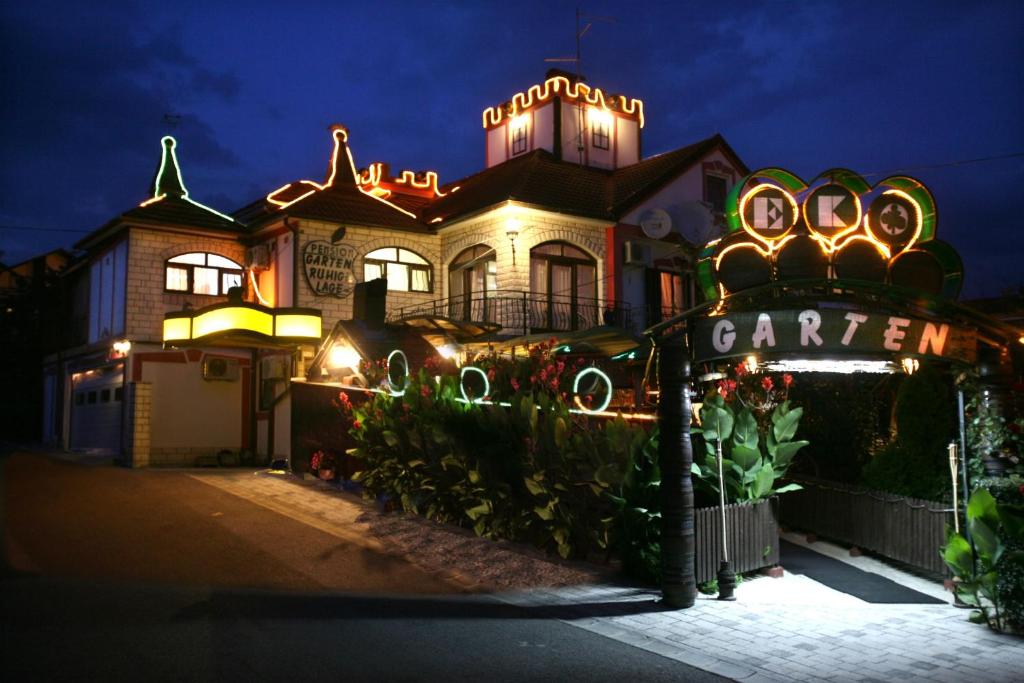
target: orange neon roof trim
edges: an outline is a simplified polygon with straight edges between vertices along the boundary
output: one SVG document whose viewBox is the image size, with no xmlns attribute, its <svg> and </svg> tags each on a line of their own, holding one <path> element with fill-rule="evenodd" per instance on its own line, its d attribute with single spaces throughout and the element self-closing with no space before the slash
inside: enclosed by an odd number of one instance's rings
<svg viewBox="0 0 1024 683">
<path fill-rule="evenodd" d="M 344 143 L 347 158 L 355 183 L 355 188 L 365 195 L 390 207 L 416 220 L 416 215 L 364 189 L 359 183 L 361 176 L 356 170 L 351 152 L 347 145 L 348 134 L 346 129 L 341 126 L 333 126 L 332 131 L 332 136 L 334 143 L 334 148 L 332 152 L 329 177 L 323 185 L 310 180 L 298 181 L 314 188 L 294 199 L 285 201 L 276 198 L 276 196 L 296 184 L 290 183 L 268 194 L 266 198 L 268 202 L 277 206 L 278 210 L 282 210 L 316 192 L 332 187 L 337 174 L 339 151 Z"/>
<path fill-rule="evenodd" d="M 415 171 L 403 170 L 397 179 L 388 179 L 384 177 L 383 162 L 374 162 L 369 165 L 366 170 L 358 175 L 358 181 L 364 191 L 373 192 L 378 196 L 386 196 L 392 193 L 389 189 L 378 187 L 383 183 L 392 183 L 398 185 L 406 185 L 412 188 L 430 191 L 436 198 L 448 194 L 439 189 L 439 177 L 436 171 L 425 171 L 423 180 L 417 180 Z"/>
<path fill-rule="evenodd" d="M 510 111 L 503 105 L 484 109 L 482 116 L 484 129 L 500 124 L 505 117 L 513 117 L 536 104 L 547 100 L 556 94 L 560 94 L 570 99 L 583 101 L 589 104 L 598 106 L 607 111 L 614 111 L 609 102 L 617 103 L 617 111 L 637 118 L 642 129 L 645 123 L 642 100 L 634 98 L 628 98 L 622 95 L 607 95 L 599 88 L 593 88 L 583 83 L 572 83 L 564 76 L 553 76 L 540 85 L 533 85 L 527 91 L 516 93 L 510 100 Z"/>
</svg>

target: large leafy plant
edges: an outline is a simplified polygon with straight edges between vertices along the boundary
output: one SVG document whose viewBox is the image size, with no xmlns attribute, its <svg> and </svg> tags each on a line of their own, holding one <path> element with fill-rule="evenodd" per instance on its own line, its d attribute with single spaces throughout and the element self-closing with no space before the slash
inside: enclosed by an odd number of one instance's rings
<svg viewBox="0 0 1024 683">
<path fill-rule="evenodd" d="M 999 502 L 986 489 L 976 489 L 968 500 L 966 525 L 970 540 L 963 533 L 950 533 L 942 552 L 943 559 L 957 578 L 956 593 L 963 602 L 978 608 L 972 617 L 978 621 L 984 621 L 992 629 L 1002 631 L 1009 625 L 1004 603 L 1004 595 L 1007 591 L 1002 580 L 1009 575 L 1019 577 L 1024 575 L 1024 511 L 1024 505 Z"/>
<path fill-rule="evenodd" d="M 470 527 L 480 536 L 531 542 L 564 557 L 584 555 L 607 546 L 613 503 L 604 495 L 620 477 L 631 444 L 645 436 L 643 429 L 620 420 L 600 420 L 569 412 L 566 390 L 574 365 L 555 357 L 553 343 L 533 348 L 525 358 L 509 359 L 490 354 L 477 364 L 488 376 L 490 402 L 476 402 L 480 395 L 464 400 L 453 368 L 426 367 L 411 377 L 402 396 L 378 393 L 367 403 L 351 409 L 352 433 L 358 444 L 353 450 L 362 470 L 355 475 L 367 495 L 391 500 L 403 509 L 442 521 Z"/>
<path fill-rule="evenodd" d="M 792 378 L 786 374 L 777 382 L 768 375 L 751 375 L 742 364 L 734 370 L 737 378 L 723 380 L 716 389 L 706 395 L 699 411 L 700 425 L 692 430 L 704 442 L 704 458 L 693 461 L 692 472 L 697 478 L 695 483 L 717 494 L 720 486 L 717 463 L 717 449 L 720 442 L 722 450 L 722 478 L 728 500 L 732 502 L 751 503 L 778 494 L 801 489 L 797 484 L 779 485 L 794 457 L 809 442 L 794 439 L 803 413 L 803 408 L 792 407 L 787 397 Z"/>
</svg>

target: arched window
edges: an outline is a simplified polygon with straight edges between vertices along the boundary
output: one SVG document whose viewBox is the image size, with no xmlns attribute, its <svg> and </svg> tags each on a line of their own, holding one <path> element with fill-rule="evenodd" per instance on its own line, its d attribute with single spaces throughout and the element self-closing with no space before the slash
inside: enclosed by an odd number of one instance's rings
<svg viewBox="0 0 1024 683">
<path fill-rule="evenodd" d="M 482 244 L 465 249 L 456 256 L 449 266 L 449 315 L 455 320 L 494 320 L 494 312 L 488 301 L 493 296 L 497 286 L 497 266 L 495 249 Z"/>
<path fill-rule="evenodd" d="M 243 269 L 241 265 L 220 255 L 202 252 L 193 252 L 175 256 L 167 260 L 165 267 L 165 291 L 225 296 L 230 288 L 243 286 Z"/>
<path fill-rule="evenodd" d="M 580 249 L 570 244 L 561 242 L 549 242 L 534 247 L 530 253 L 530 285 L 532 302 L 532 327 L 549 330 L 568 330 L 585 329 L 598 324 L 596 261 Z"/>
<path fill-rule="evenodd" d="M 387 278 L 387 289 L 392 291 L 433 292 L 433 269 L 430 263 L 418 254 L 403 248 L 390 247 L 374 250 L 364 256 L 364 282 L 379 278 Z"/>
</svg>

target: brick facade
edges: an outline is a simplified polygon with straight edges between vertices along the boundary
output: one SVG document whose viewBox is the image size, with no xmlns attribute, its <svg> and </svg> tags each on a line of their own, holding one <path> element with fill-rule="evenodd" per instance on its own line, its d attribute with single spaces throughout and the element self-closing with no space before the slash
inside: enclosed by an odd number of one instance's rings
<svg viewBox="0 0 1024 683">
<path fill-rule="evenodd" d="M 198 308 L 225 301 L 226 297 L 165 292 L 165 262 L 171 257 L 190 252 L 208 252 L 223 256 L 245 266 L 245 247 L 235 238 L 216 238 L 143 228 L 132 228 L 130 232 L 126 295 L 126 336 L 132 340 L 159 342 L 162 338 L 162 325 L 166 312 L 181 310 L 186 302 Z"/>
</svg>

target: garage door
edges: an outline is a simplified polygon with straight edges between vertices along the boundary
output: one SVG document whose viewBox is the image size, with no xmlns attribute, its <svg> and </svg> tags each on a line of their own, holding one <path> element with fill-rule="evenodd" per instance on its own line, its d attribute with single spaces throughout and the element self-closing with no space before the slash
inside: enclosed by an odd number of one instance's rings
<svg viewBox="0 0 1024 683">
<path fill-rule="evenodd" d="M 123 391 L 123 371 L 120 366 L 116 368 L 102 368 L 80 373 L 75 378 L 72 395 L 70 444 L 72 450 L 85 450 L 118 454 L 121 450 Z"/>
</svg>

